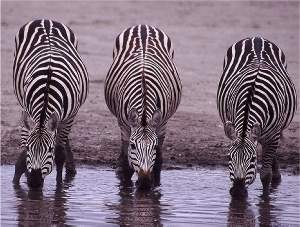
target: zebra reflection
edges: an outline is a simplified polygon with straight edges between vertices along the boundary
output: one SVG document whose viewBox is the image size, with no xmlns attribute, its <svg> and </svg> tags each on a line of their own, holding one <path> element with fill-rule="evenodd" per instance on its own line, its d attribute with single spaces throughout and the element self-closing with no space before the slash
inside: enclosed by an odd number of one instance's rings
<svg viewBox="0 0 300 227">
<path fill-rule="evenodd" d="M 134 191 L 134 187 L 123 187 L 121 186 L 118 194 L 119 196 L 119 202 L 117 205 L 113 205 L 109 208 L 114 210 L 117 215 L 118 216 L 108 221 L 109 223 L 113 223 L 122 226 L 161 226 L 161 215 L 162 211 L 161 196 L 162 196 L 160 190 L 146 191 L 139 191 L 141 190 Z"/>
<path fill-rule="evenodd" d="M 16 197 L 19 201 L 17 206 L 18 218 L 18 226 L 46 226 L 59 225 L 57 226 L 65 225 L 68 207 L 66 206 L 67 202 L 67 191 L 70 186 L 66 181 L 64 185 L 57 186 L 53 196 L 49 197 L 44 195 L 42 190 L 35 190 L 31 189 L 27 190 L 19 185 L 14 185 L 14 189 Z"/>
</svg>

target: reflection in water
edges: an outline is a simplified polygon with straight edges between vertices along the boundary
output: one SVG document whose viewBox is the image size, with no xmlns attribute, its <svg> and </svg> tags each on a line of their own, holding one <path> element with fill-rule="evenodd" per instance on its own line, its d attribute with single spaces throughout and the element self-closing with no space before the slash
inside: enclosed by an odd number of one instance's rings
<svg viewBox="0 0 300 227">
<path fill-rule="evenodd" d="M 270 194 L 263 194 L 260 196 L 259 197 L 259 201 L 257 205 L 258 207 L 259 215 L 258 220 L 260 224 L 260 226 L 278 226 L 279 224 L 277 220 L 276 215 L 272 214 L 275 209 L 277 209 L 278 212 L 279 210 L 280 209 L 273 204 L 276 202 L 276 196 L 273 195 L 277 192 L 276 191 L 278 186 L 279 186 L 279 182 L 277 183 L 272 183 L 271 186 L 270 190 Z"/>
<path fill-rule="evenodd" d="M 57 185 L 54 196 L 49 198 L 43 195 L 43 190 L 38 190 L 30 189 L 26 190 L 19 185 L 15 185 L 14 188 L 15 193 L 18 200 L 17 207 L 18 218 L 17 218 L 19 226 L 49 226 L 54 224 L 61 225 L 65 224 L 65 219 L 67 211 L 66 203 L 67 201 L 67 191 L 70 186 L 71 179 L 65 181 L 64 185 Z"/>
<path fill-rule="evenodd" d="M 148 191 L 135 191 L 133 186 L 127 186 L 119 185 L 119 203 L 110 207 L 117 215 L 117 218 L 114 218 L 114 220 L 109 220 L 109 222 L 121 225 L 130 226 L 140 226 L 142 225 L 161 226 L 161 206 L 160 202 L 161 194 L 160 189 L 156 189 Z"/>
<path fill-rule="evenodd" d="M 229 227 L 238 226 L 255 226 L 255 216 L 253 211 L 251 208 L 251 204 L 248 203 L 247 198 L 239 198 L 241 199 L 232 198 L 229 207 L 228 217 L 228 221 L 227 222 Z"/>
<path fill-rule="evenodd" d="M 224 169 L 198 169 L 168 170 L 162 172 L 162 185 L 154 190 L 146 192 L 135 191 L 137 187 L 131 186 L 119 186 L 113 170 L 100 168 L 80 167 L 75 179 L 71 182 L 65 181 L 63 185 L 56 187 L 55 176 L 49 176 L 43 191 L 29 191 L 25 183 L 20 184 L 25 188 L 19 186 L 14 189 L 10 183 L 13 176 L 13 166 L 1 166 L 1 226 L 13 225 L 32 226 L 63 226 L 67 225 L 78 226 L 103 226 L 107 223 L 124 226 L 157 226 L 161 225 L 170 226 L 224 226 L 227 222 L 229 226 L 289 226 L 297 226 L 300 222 L 299 216 L 300 206 L 298 194 L 299 183 L 299 176 L 290 176 L 285 174 L 282 182 L 278 189 L 272 184 L 270 196 L 262 196 L 261 184 L 258 180 L 249 188 L 247 200 L 232 200 L 226 186 L 227 180 Z"/>
<path fill-rule="evenodd" d="M 270 190 L 270 194 L 265 194 L 261 191 L 262 195 L 258 196 L 259 200 L 258 204 L 256 204 L 258 208 L 258 219 L 256 220 L 254 213 L 251 207 L 251 203 L 247 202 L 247 198 L 242 198 L 238 199 L 232 198 L 229 206 L 228 219 L 228 226 L 255 226 L 255 223 L 261 226 L 275 226 L 279 225 L 276 219 L 276 215 L 272 214 L 275 209 L 279 210 L 274 204 L 276 200 L 276 190 L 279 185 L 279 181 L 278 183 L 272 184 Z"/>
</svg>

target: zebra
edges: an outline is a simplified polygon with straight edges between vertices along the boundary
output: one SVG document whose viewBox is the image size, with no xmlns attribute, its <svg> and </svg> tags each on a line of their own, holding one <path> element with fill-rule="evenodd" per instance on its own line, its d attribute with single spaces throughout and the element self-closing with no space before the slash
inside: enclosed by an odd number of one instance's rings
<svg viewBox="0 0 300 227">
<path fill-rule="evenodd" d="M 139 188 L 148 188 L 153 185 L 156 186 L 160 184 L 160 174 L 162 162 L 161 148 L 165 137 L 167 120 L 174 114 L 178 107 L 181 99 L 182 87 L 178 72 L 173 61 L 174 55 L 174 51 L 170 38 L 162 31 L 152 26 L 146 25 L 136 25 L 125 30 L 117 36 L 113 52 L 113 62 L 108 72 L 105 82 L 105 100 L 108 107 L 112 114 L 117 118 L 121 133 L 121 152 L 118 161 L 117 175 L 122 183 L 131 183 L 131 177 L 135 171 L 138 175 L 138 179 L 137 184 Z"/>
<path fill-rule="evenodd" d="M 244 39 L 234 44 L 228 49 L 227 54 L 224 60 L 223 71 L 218 87 L 217 94 L 217 106 L 220 117 L 224 125 L 224 130 L 227 137 L 233 141 L 229 148 L 229 166 L 230 178 L 232 185 L 230 191 L 232 195 L 242 194 L 247 193 L 246 188 L 253 183 L 256 177 L 257 167 L 257 146 L 259 142 L 262 147 L 262 166 L 260 170 L 260 176 L 263 188 L 263 192 L 268 192 L 270 183 L 280 182 L 281 177 L 279 169 L 279 165 L 276 157 L 276 153 L 283 130 L 288 127 L 296 111 L 297 99 L 296 91 L 287 71 L 287 65 L 285 56 L 281 49 L 271 42 L 261 37 L 254 37 Z"/>
<path fill-rule="evenodd" d="M 27 182 L 30 187 L 42 187 L 45 176 L 51 173 L 54 160 L 56 164 L 57 174 L 56 180 L 59 184 L 62 180 L 62 171 L 65 160 L 66 162 L 66 172 L 68 176 L 72 176 L 76 174 L 75 166 L 68 138 L 74 119 L 80 107 L 86 99 L 88 92 L 88 73 L 77 51 L 77 47 L 78 41 L 72 30 L 65 25 L 56 21 L 45 19 L 31 21 L 22 26 L 15 38 L 15 48 L 13 68 L 13 85 L 15 94 L 19 103 L 23 109 L 21 119 L 22 126 L 21 135 L 21 144 L 22 152 L 16 162 L 13 183 L 18 184 L 21 176 L 25 172 L 27 176 Z"/>
</svg>

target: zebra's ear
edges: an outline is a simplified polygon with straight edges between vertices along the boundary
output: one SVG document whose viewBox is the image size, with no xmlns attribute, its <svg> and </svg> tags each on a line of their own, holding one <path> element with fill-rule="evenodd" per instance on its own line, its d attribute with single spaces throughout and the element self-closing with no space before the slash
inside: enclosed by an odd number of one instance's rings
<svg viewBox="0 0 300 227">
<path fill-rule="evenodd" d="M 53 132 L 54 131 L 58 128 L 58 124 L 59 120 L 58 116 L 56 112 L 52 113 L 47 123 L 47 128 L 48 130 Z"/>
<path fill-rule="evenodd" d="M 34 126 L 35 122 L 33 121 L 28 113 L 24 111 L 23 112 L 22 110 L 21 121 L 23 125 L 27 130 L 31 130 Z"/>
<path fill-rule="evenodd" d="M 234 125 L 231 121 L 227 121 L 224 126 L 225 135 L 230 139 L 233 140 L 237 138 L 237 134 L 235 130 Z"/>
<path fill-rule="evenodd" d="M 132 127 L 136 127 L 138 124 L 138 111 L 134 108 L 130 110 L 128 116 L 128 121 L 130 126 Z"/>
<path fill-rule="evenodd" d="M 252 139 L 255 143 L 261 135 L 261 128 L 259 123 L 255 123 L 252 128 L 250 132 L 250 136 L 249 134 L 250 139 Z"/>
<path fill-rule="evenodd" d="M 149 122 L 149 125 L 152 127 L 157 128 L 161 122 L 162 118 L 162 114 L 160 110 L 158 108 L 153 114 L 152 118 Z"/>
</svg>

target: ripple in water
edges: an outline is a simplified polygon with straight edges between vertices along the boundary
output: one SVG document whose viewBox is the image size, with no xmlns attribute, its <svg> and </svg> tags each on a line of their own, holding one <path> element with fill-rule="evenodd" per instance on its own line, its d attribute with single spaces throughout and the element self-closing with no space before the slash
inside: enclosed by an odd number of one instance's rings
<svg viewBox="0 0 300 227">
<path fill-rule="evenodd" d="M 44 188 L 42 192 L 28 190 L 25 177 L 21 178 L 21 186 L 14 188 L 11 182 L 14 170 L 13 166 L 3 165 L 1 169 L 1 224 L 5 226 L 11 224 L 42 226 L 57 225 L 67 225 L 84 226 L 96 224 L 107 225 L 170 225 L 175 224 L 185 226 L 201 225 L 208 226 L 225 225 L 229 226 L 286 225 L 300 225 L 299 176 L 293 176 L 283 173 L 281 185 L 272 188 L 272 193 L 268 196 L 262 196 L 261 184 L 259 178 L 249 188 L 248 198 L 244 200 L 232 200 L 229 194 L 228 175 L 226 169 L 208 169 L 202 168 L 179 170 L 170 170 L 162 171 L 161 187 L 149 192 L 136 192 L 134 187 L 123 188 L 119 186 L 113 170 L 84 166 L 79 167 L 75 178 L 71 181 L 67 181 L 60 187 L 56 187 L 55 172 L 46 178 Z"/>
</svg>

